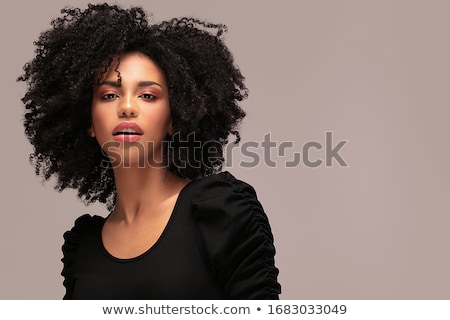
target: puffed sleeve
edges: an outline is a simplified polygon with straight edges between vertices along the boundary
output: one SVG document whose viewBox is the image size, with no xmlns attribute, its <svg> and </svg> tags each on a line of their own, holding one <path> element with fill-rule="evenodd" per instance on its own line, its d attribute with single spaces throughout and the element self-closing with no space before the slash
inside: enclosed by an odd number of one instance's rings
<svg viewBox="0 0 450 320">
<path fill-rule="evenodd" d="M 211 269 L 219 281 L 226 299 L 278 299 L 281 292 L 281 287 L 277 280 L 279 271 L 275 266 L 274 258 L 275 252 L 274 241 L 268 219 L 260 203 L 252 186 L 242 181 L 236 179 L 228 172 L 222 172 L 205 178 L 197 184 L 192 199 L 194 207 L 194 216 L 198 230 L 200 241 Z"/>
<path fill-rule="evenodd" d="M 62 246 L 63 257 L 61 260 L 63 264 L 63 268 L 61 274 L 64 278 L 63 282 L 66 292 L 63 299 L 72 299 L 72 296 L 75 282 L 73 266 L 75 261 L 79 245 L 80 239 L 92 223 L 95 217 L 88 214 L 86 214 L 81 216 L 76 219 L 74 225 L 71 230 L 67 231 L 63 234 L 64 242 Z"/>
</svg>

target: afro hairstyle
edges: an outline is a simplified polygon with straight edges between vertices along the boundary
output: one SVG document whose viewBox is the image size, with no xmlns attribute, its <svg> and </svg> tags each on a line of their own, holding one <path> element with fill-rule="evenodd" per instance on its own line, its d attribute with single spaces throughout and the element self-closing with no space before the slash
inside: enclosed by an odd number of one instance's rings
<svg viewBox="0 0 450 320">
<path fill-rule="evenodd" d="M 216 24 L 190 17 L 175 18 L 158 23 L 150 23 L 146 12 L 140 7 L 123 8 L 105 3 L 96 5 L 90 4 L 85 10 L 67 7 L 61 10 L 61 16 L 51 21 L 51 28 L 42 32 L 35 43 L 35 57 L 24 66 L 24 73 L 17 80 L 26 82 L 27 88 L 22 101 L 25 106 L 24 124 L 25 134 L 34 148 L 30 158 L 36 173 L 46 181 L 56 176 L 56 190 L 61 191 L 67 188 L 76 189 L 80 198 L 86 203 L 101 202 L 112 208 L 115 201 L 114 175 L 108 157 L 94 138 L 86 134 L 91 125 L 91 107 L 93 92 L 102 75 L 116 59 L 127 53 L 138 52 L 147 56 L 160 67 L 166 77 L 170 101 L 170 109 L 175 135 L 168 137 L 167 163 L 169 170 L 182 177 L 194 179 L 220 171 L 223 165 L 223 148 L 228 141 L 230 134 L 235 134 L 237 143 L 240 138 L 237 128 L 246 114 L 238 104 L 247 97 L 248 90 L 244 84 L 244 79 L 222 37 L 227 30 L 226 25 Z M 211 144 L 213 148 L 197 148 L 199 141 L 202 145 Z"/>
</svg>

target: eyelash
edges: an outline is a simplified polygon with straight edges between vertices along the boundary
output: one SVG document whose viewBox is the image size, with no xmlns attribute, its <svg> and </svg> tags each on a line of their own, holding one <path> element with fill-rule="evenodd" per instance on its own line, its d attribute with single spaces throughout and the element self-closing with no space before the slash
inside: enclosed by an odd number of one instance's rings
<svg viewBox="0 0 450 320">
<path fill-rule="evenodd" d="M 107 93 L 109 94 L 105 94 L 101 96 L 101 99 L 104 100 L 111 100 L 118 97 L 118 95 L 111 93 Z"/>
<path fill-rule="evenodd" d="M 141 95 L 138 97 L 142 97 L 147 100 L 155 100 L 157 97 L 154 95 L 149 93 L 145 93 Z M 146 97 L 147 96 L 149 97 Z"/>
<path fill-rule="evenodd" d="M 111 100 L 116 98 L 120 96 L 117 95 L 112 93 L 108 93 L 101 96 L 101 99 L 104 100 Z M 139 96 L 147 100 L 155 100 L 157 97 L 154 95 L 149 93 L 145 93 Z"/>
</svg>

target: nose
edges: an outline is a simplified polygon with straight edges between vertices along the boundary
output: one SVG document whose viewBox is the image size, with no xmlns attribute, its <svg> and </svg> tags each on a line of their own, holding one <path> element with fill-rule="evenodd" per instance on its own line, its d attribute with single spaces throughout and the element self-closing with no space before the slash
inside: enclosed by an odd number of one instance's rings
<svg viewBox="0 0 450 320">
<path fill-rule="evenodd" d="M 132 97 L 125 97 L 121 103 L 120 104 L 118 110 L 118 116 L 121 117 L 137 117 L 139 113 L 137 103 Z"/>
</svg>

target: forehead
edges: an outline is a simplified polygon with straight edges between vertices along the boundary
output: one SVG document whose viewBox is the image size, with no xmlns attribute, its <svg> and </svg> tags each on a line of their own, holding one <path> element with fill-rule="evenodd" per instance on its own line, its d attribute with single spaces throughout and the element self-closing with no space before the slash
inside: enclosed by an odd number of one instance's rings
<svg viewBox="0 0 450 320">
<path fill-rule="evenodd" d="M 120 82 L 135 81 L 145 81 L 150 80 L 158 82 L 165 83 L 165 77 L 164 73 L 158 65 L 154 61 L 144 54 L 139 52 L 131 52 L 133 53 L 128 53 L 119 57 L 115 57 L 101 77 L 100 82 L 104 80 L 115 80 Z"/>
</svg>

